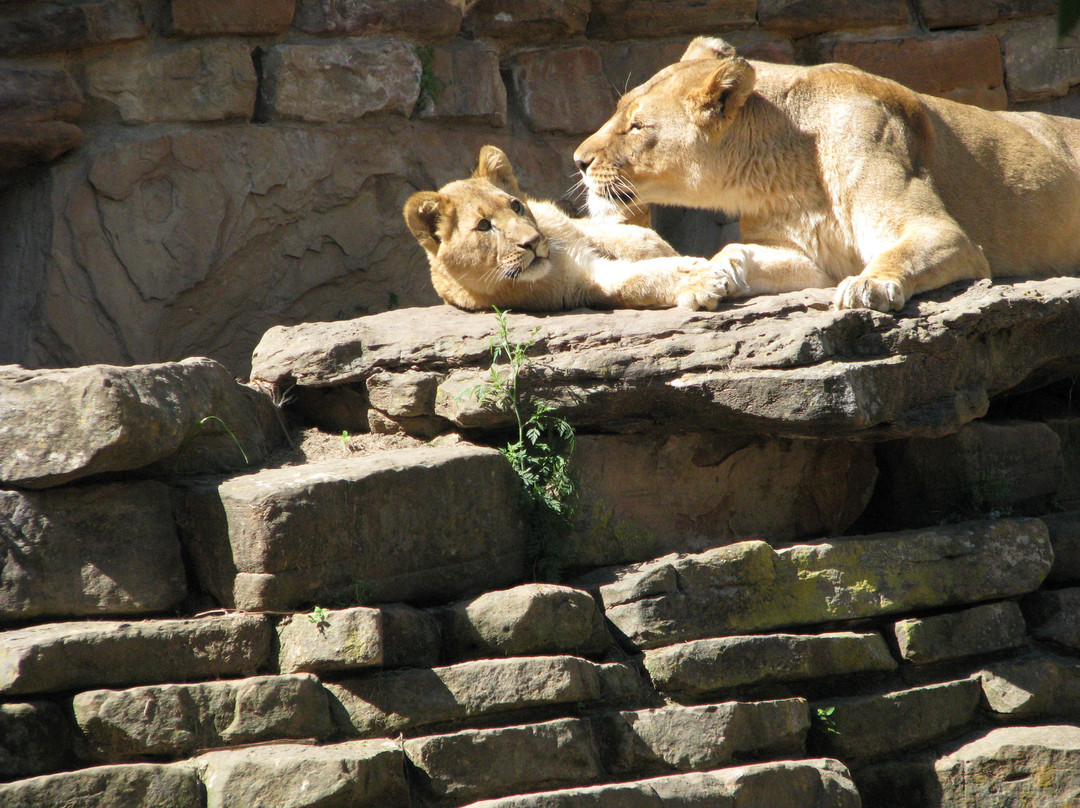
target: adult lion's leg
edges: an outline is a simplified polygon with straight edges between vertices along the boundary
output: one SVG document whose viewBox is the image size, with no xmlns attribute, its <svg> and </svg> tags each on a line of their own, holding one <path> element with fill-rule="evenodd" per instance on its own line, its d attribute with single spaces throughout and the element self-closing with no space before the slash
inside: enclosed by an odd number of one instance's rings
<svg viewBox="0 0 1080 808">
<path fill-rule="evenodd" d="M 730 243 L 711 259 L 718 271 L 728 276 L 732 290 L 730 297 L 747 297 L 762 294 L 773 294 L 810 288 L 823 288 L 835 285 L 835 279 L 804 254 L 792 248 L 779 247 L 754 244 Z"/>
<path fill-rule="evenodd" d="M 593 283 L 585 302 L 590 305 L 619 308 L 649 308 L 677 306 L 695 310 L 702 309 L 715 310 L 722 300 L 731 296 L 730 278 L 716 270 L 715 264 L 705 259 L 679 256 L 654 258 L 639 261 L 599 260 L 592 267 Z"/>
</svg>

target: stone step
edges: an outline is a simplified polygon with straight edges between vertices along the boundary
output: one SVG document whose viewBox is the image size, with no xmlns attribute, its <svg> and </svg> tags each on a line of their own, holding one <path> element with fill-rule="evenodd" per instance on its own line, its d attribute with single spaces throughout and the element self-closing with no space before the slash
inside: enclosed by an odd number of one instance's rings
<svg viewBox="0 0 1080 808">
<path fill-rule="evenodd" d="M 755 764 L 711 771 L 672 775 L 644 780 L 527 794 L 471 803 L 467 808 L 660 808 L 677 804 L 681 808 L 716 808 L 720 806 L 767 806 L 771 808 L 861 808 L 860 798 L 848 770 L 836 760 L 820 759 Z"/>
<path fill-rule="evenodd" d="M 988 654 L 1024 646 L 1027 642 L 1027 626 L 1019 608 L 1013 600 L 986 604 L 950 613 L 919 618 L 904 619 L 894 624 L 893 631 L 901 658 L 906 662 L 921 665 L 952 661 L 975 655 Z"/>
<path fill-rule="evenodd" d="M 0 703 L 0 781 L 26 778 L 51 772 L 61 768 L 71 749 L 71 734 L 67 721 L 60 707 L 50 702 Z"/>
<path fill-rule="evenodd" d="M 135 763 L 124 765 L 109 765 L 36 777 L 0 785 L 0 805 L 4 808 L 52 808 L 56 806 L 77 806 L 81 808 L 205 808 L 202 783 L 194 770 L 182 764 Z"/>
<path fill-rule="evenodd" d="M 1063 718 L 1080 719 L 1080 663 L 1076 659 L 1045 654 L 1033 654 L 1023 657 L 1005 660 L 988 665 L 980 674 L 986 702 L 992 712 L 1011 721 L 1028 721 L 1041 716 L 1057 721 Z"/>
<path fill-rule="evenodd" d="M 901 612 L 964 605 L 1025 594 L 1037 589 L 1051 568 L 1053 553 L 1044 522 L 1034 519 L 1002 519 L 843 539 L 776 550 L 762 541 L 747 541 L 692 555 L 674 554 L 641 564 L 599 570 L 580 579 L 578 584 L 598 594 L 607 618 L 634 644 L 646 650 L 682 641 L 727 635 L 765 632 L 786 627 L 883 616 Z"/>
<path fill-rule="evenodd" d="M 182 536 L 203 587 L 223 605 L 248 610 L 287 610 L 362 591 L 369 601 L 446 601 L 521 581 L 524 575 L 526 546 L 519 507 L 518 481 L 498 451 L 462 443 L 446 443 L 258 472 L 187 489 L 179 509 Z"/>
</svg>

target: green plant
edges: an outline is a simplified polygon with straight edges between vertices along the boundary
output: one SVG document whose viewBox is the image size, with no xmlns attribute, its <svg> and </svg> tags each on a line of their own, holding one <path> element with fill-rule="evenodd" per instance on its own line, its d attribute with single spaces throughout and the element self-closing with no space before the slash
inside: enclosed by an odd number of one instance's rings
<svg viewBox="0 0 1080 808">
<path fill-rule="evenodd" d="M 835 706 L 830 706 L 826 707 L 817 707 L 815 710 L 814 722 L 818 730 L 823 733 L 839 735 L 840 733 L 836 726 L 832 717 L 835 711 Z"/>
<path fill-rule="evenodd" d="M 210 415 L 203 418 L 199 421 L 199 426 L 204 426 L 208 421 L 213 420 L 218 421 L 232 439 L 243 457 L 244 463 L 250 465 L 250 461 L 239 441 L 235 435 L 225 422 L 219 417 L 215 415 Z"/>
<path fill-rule="evenodd" d="M 434 47 L 430 45 L 416 47 L 416 52 L 421 69 L 419 93 L 417 101 L 417 110 L 422 110 L 437 102 L 448 83 L 435 74 L 433 66 L 434 54 Z"/>
<path fill-rule="evenodd" d="M 529 532 L 529 559 L 533 576 L 541 581 L 558 579 L 561 569 L 559 545 L 569 531 L 577 501 L 577 487 L 571 472 L 571 459 L 575 443 L 574 430 L 567 421 L 552 414 L 552 408 L 545 403 L 533 400 L 524 394 L 522 380 L 529 370 L 528 352 L 537 342 L 538 327 L 523 341 L 511 340 L 508 318 L 509 312 L 496 310 L 497 330 L 491 341 L 491 364 L 488 379 L 467 392 L 495 410 L 514 415 L 518 438 L 501 449 L 522 484 L 522 503 Z M 505 362 L 507 370 L 500 370 L 500 362 Z"/>
<path fill-rule="evenodd" d="M 329 610 L 323 607 L 315 606 L 312 611 L 307 617 L 320 631 L 329 626 Z"/>
</svg>

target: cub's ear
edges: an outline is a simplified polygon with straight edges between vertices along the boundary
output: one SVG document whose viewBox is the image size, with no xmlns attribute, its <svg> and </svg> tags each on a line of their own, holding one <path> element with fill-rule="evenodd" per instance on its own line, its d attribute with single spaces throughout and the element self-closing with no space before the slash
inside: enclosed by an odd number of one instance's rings
<svg viewBox="0 0 1080 808">
<path fill-rule="evenodd" d="M 484 179 L 499 188 L 516 196 L 520 194 L 520 189 L 513 168 L 507 155 L 500 149 L 491 145 L 485 145 L 480 150 L 477 167 L 472 176 L 477 179 Z"/>
<path fill-rule="evenodd" d="M 697 37 L 690 44 L 679 61 L 687 61 L 703 59 L 725 59 L 735 57 L 736 52 L 734 47 L 721 38 L 709 37 Z"/>
<path fill-rule="evenodd" d="M 744 59 L 739 57 L 722 60 L 718 67 L 712 71 L 701 85 L 688 93 L 686 103 L 692 118 L 701 125 L 732 120 L 752 92 L 756 78 L 754 68 Z"/>
<path fill-rule="evenodd" d="M 423 191 L 413 194 L 406 202 L 403 209 L 404 218 L 409 229 L 426 251 L 433 254 L 437 252 L 440 243 L 439 230 L 440 221 L 445 212 L 446 202 L 437 191 Z"/>
</svg>

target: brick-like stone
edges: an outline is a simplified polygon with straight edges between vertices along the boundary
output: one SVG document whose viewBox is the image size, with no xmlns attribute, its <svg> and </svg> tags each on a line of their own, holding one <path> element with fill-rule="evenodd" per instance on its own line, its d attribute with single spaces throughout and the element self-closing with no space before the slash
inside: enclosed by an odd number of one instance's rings
<svg viewBox="0 0 1080 808">
<path fill-rule="evenodd" d="M 647 651 L 643 662 L 654 684 L 659 690 L 696 698 L 706 694 L 754 685 L 767 685 L 894 670 L 897 666 L 880 634 L 843 632 L 814 635 L 781 634 L 728 637 L 698 640 Z"/>
<path fill-rule="evenodd" d="M 380 739 L 348 742 L 321 746 L 290 744 L 261 745 L 244 749 L 216 751 L 202 754 L 190 762 L 206 786 L 206 808 L 229 808 L 243 805 L 294 808 L 406 808 L 410 804 L 404 772 L 404 756 L 397 742 Z"/>
<path fill-rule="evenodd" d="M 533 131 L 573 134 L 589 133 L 600 127 L 615 108 L 615 95 L 605 76 L 599 53 L 589 45 L 552 50 L 527 51 L 514 59 L 511 68 L 513 88 L 528 125 Z"/>
<path fill-rule="evenodd" d="M 820 33 L 842 27 L 846 29 L 892 26 L 904 26 L 910 23 L 906 0 L 760 0 L 757 4 L 757 19 L 764 28 L 779 30 L 797 37 Z"/>
<path fill-rule="evenodd" d="M 1080 649 L 1080 587 L 1067 589 L 1043 590 L 1027 596 L 1022 600 L 1023 615 L 1026 619 L 1034 637 L 1074 649 Z"/>
<path fill-rule="evenodd" d="M 321 34 L 352 34 L 405 33 L 438 40 L 453 38 L 460 28 L 462 20 L 462 4 L 456 0 L 298 0 L 294 25 L 307 32 Z"/>
<path fill-rule="evenodd" d="M 381 611 L 372 608 L 357 607 L 337 610 L 327 610 L 323 613 L 297 614 L 283 618 L 276 626 L 279 651 L 279 670 L 283 673 L 309 672 L 343 670 L 381 665 L 383 660 L 383 636 Z"/>
<path fill-rule="evenodd" d="M 1008 23 L 1000 29 L 1004 55 L 1006 82 L 1010 103 L 1061 96 L 1069 92 L 1070 88 L 1080 82 L 1080 43 L 1075 34 L 1058 41 L 1056 20 L 1053 16 L 1036 20 Z"/>
<path fill-rule="evenodd" d="M 982 31 L 965 31 L 932 36 L 866 41 L 838 41 L 829 50 L 829 59 L 854 65 L 870 72 L 895 80 L 916 91 L 994 110 L 1004 110 L 1008 103 L 999 40 L 993 33 Z"/>
<path fill-rule="evenodd" d="M 1025 622 L 1018 606 L 1013 601 L 978 606 L 963 611 L 921 618 L 910 618 L 898 622 L 893 626 L 901 657 L 906 661 L 915 664 L 927 664 L 951 660 L 973 655 L 991 653 L 1025 645 L 1027 641 Z"/>
<path fill-rule="evenodd" d="M 1047 655 L 1038 655 L 1030 657 L 999 662 L 989 666 L 980 673 L 986 702 L 993 712 L 1005 716 L 1028 719 L 1039 716 L 1049 716 L 1055 719 L 1080 717 L 1080 666 L 1075 660 Z"/>
<path fill-rule="evenodd" d="M 412 764 L 419 770 L 424 790 L 434 798 L 460 801 L 481 799 L 563 787 L 578 786 L 600 781 L 604 776 L 597 745 L 589 724 L 581 719 L 563 719 L 536 724 L 483 730 L 468 730 L 404 741 L 405 752 Z"/>
<path fill-rule="evenodd" d="M 463 24 L 463 30 L 475 37 L 488 37 L 499 40 L 523 41 L 531 45 L 555 39 L 572 39 L 584 33 L 591 7 L 595 7 L 596 3 L 589 0 L 479 0 L 468 5 Z"/>
<path fill-rule="evenodd" d="M 709 31 L 749 27 L 756 22 L 755 12 L 761 4 L 756 0 L 670 0 L 660 3 L 649 0 L 592 0 L 587 30 L 591 39 L 621 39 L 681 35 L 694 36 Z"/>
<path fill-rule="evenodd" d="M 54 771 L 62 767 L 70 750 L 71 740 L 67 722 L 61 710 L 55 703 L 41 702 L 0 704 L 0 780 L 11 780 L 30 777 Z M 0 804 L 4 804 L 0 790 Z"/>
<path fill-rule="evenodd" d="M 404 667 L 428 668 L 437 666 L 439 662 L 441 642 L 439 622 L 431 613 L 402 604 L 387 604 L 380 607 L 383 630 L 383 666 L 387 668 Z"/>
<path fill-rule="evenodd" d="M 402 670 L 362 678 L 346 679 L 326 686 L 338 703 L 334 708 L 340 725 L 347 733 L 362 736 L 393 735 L 423 727 L 526 709 L 603 701 L 610 703 L 640 697 L 640 683 L 633 668 L 622 663 L 596 664 L 576 657 L 556 656 L 470 661 L 440 668 Z"/>
<path fill-rule="evenodd" d="M 0 632 L 0 694 L 44 693 L 107 686 L 160 683 L 251 674 L 266 667 L 270 656 L 271 629 L 267 617 L 253 614 L 230 614 L 178 620 L 149 620 L 133 622 L 96 621 L 49 624 Z"/>
<path fill-rule="evenodd" d="M 978 677 L 880 694 L 850 697 L 811 704 L 811 711 L 824 719 L 831 731 L 817 731 L 819 747 L 823 753 L 839 757 L 848 762 L 864 761 L 927 745 L 958 734 L 973 721 L 981 697 Z M 825 715 L 821 712 L 831 708 L 832 712 Z"/>
<path fill-rule="evenodd" d="M 1012 18 L 1047 15 L 1056 12 L 1058 3 L 1054 0 L 918 0 L 918 7 L 923 20 L 929 28 L 957 27 L 989 24 Z"/>
<path fill-rule="evenodd" d="M 417 103 L 421 86 L 421 66 L 416 47 L 406 41 L 386 38 L 337 40 L 316 45 L 286 44 L 270 47 L 262 57 L 263 78 L 261 102 L 269 119 L 340 123 L 352 122 L 370 114 L 384 112 L 409 117 Z"/>
<path fill-rule="evenodd" d="M 225 605 L 248 610 L 284 610 L 340 595 L 351 596 L 356 585 L 363 586 L 369 601 L 450 600 L 490 588 L 519 582 L 524 574 L 526 546 L 519 508 L 518 481 L 502 456 L 495 450 L 463 444 L 412 448 L 261 472 L 191 489 L 180 507 L 179 518 L 189 553 L 204 587 Z"/>
<path fill-rule="evenodd" d="M 172 514 L 169 489 L 161 483 L 149 481 L 84 486 L 35 492 L 0 490 L 0 620 L 25 620 L 54 616 L 97 616 L 162 611 L 176 606 L 187 593 L 185 573 Z"/>
<path fill-rule="evenodd" d="M 282 33 L 288 29 L 292 21 L 297 0 L 170 0 L 169 6 L 171 14 L 169 33 L 180 36 L 229 35 L 268 35 Z"/>
<path fill-rule="evenodd" d="M 500 71 L 500 57 L 498 51 L 488 42 L 457 39 L 424 48 L 418 52 L 421 63 L 421 84 L 418 105 L 421 118 L 448 121 L 461 120 L 496 126 L 505 126 L 507 122 L 507 95 Z"/>
<path fill-rule="evenodd" d="M 73 714 L 81 733 L 87 756 L 106 761 L 118 761 L 143 756 L 182 757 L 196 750 L 288 739 L 326 739 L 333 731 L 326 692 L 316 678 L 306 673 L 191 684 L 158 685 L 119 690 L 94 690 L 77 694 L 72 701 Z"/>
<path fill-rule="evenodd" d="M 32 165 L 49 162 L 77 146 L 82 141 L 82 131 L 78 126 L 62 121 L 44 121 L 40 122 L 20 122 L 0 123 L 0 174 L 4 175 Z M 0 175 L 0 180 L 6 179 Z"/>
<path fill-rule="evenodd" d="M 0 785 L 0 805 L 16 807 L 75 806 L 79 808 L 204 808 L 203 788 L 195 771 L 181 764 L 168 765 L 145 763 L 127 765 L 109 765 L 41 776 Z"/>
<path fill-rule="evenodd" d="M 5 56 L 67 50 L 139 38 L 148 33 L 149 27 L 144 20 L 138 0 L 91 0 L 86 2 L 5 3 L 0 10 L 0 56 Z"/>
<path fill-rule="evenodd" d="M 55 68 L 20 65 L 0 66 L 0 122 L 35 122 L 57 120 L 73 122 L 78 118 L 83 106 L 82 94 L 67 71 Z"/>
<path fill-rule="evenodd" d="M 129 124 L 194 121 L 199 122 L 250 119 L 254 111 L 257 85 L 255 71 L 250 52 L 246 46 L 238 43 L 210 42 L 177 47 L 162 51 L 141 42 L 105 55 L 87 65 L 88 94 L 115 104 L 123 121 Z"/>
</svg>

